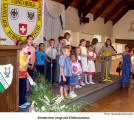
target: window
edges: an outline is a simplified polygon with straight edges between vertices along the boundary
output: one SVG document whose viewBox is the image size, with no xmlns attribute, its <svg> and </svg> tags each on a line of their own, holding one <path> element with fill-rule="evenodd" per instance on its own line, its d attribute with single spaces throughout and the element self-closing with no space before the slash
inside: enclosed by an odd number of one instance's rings
<svg viewBox="0 0 134 120">
<path fill-rule="evenodd" d="M 102 42 L 102 39 L 101 35 L 94 34 L 93 38 L 97 38 L 98 40 L 98 42 Z"/>
</svg>

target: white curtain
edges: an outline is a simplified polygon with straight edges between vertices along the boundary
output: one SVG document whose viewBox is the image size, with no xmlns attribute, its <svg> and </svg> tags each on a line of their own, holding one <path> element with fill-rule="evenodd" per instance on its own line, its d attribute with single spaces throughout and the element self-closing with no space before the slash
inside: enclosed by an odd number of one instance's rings
<svg viewBox="0 0 134 120">
<path fill-rule="evenodd" d="M 61 35 L 63 35 L 63 31 L 65 26 L 65 10 L 64 5 L 60 4 L 60 3 L 49 0 L 45 0 L 45 5 L 44 14 L 45 14 L 44 18 L 45 16 L 44 21 L 44 38 L 45 36 L 47 40 L 51 39 L 52 38 L 56 40 L 56 44 L 57 42 L 57 38 Z"/>
</svg>

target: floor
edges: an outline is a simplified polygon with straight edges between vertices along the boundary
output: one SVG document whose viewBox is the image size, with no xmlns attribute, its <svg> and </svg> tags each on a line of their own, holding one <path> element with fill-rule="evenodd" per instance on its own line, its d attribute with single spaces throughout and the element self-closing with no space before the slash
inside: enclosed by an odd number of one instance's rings
<svg viewBox="0 0 134 120">
<path fill-rule="evenodd" d="M 91 106 L 88 106 L 81 111 L 84 112 L 134 112 L 134 85 L 133 80 L 131 80 L 131 84 L 129 88 L 121 88 L 111 94 L 107 96 L 106 96 L 100 100 L 96 102 Z"/>
</svg>

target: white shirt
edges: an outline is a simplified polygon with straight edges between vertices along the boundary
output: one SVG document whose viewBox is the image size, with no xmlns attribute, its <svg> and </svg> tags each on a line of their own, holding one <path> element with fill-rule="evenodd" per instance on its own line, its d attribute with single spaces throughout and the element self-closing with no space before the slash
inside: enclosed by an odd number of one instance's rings
<svg viewBox="0 0 134 120">
<path fill-rule="evenodd" d="M 52 59 L 56 59 L 57 52 L 56 48 L 48 47 L 46 51 L 47 55 Z"/>
</svg>

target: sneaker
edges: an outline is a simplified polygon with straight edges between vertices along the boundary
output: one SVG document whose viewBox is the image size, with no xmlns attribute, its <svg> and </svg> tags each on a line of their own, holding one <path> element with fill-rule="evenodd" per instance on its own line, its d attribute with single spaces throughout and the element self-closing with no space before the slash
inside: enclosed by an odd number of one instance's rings
<svg viewBox="0 0 134 120">
<path fill-rule="evenodd" d="M 75 85 L 75 88 L 79 88 L 79 85 Z"/>
<path fill-rule="evenodd" d="M 82 88 L 82 86 L 80 85 L 78 85 L 78 88 Z"/>
<path fill-rule="evenodd" d="M 77 95 L 73 90 L 72 96 L 73 98 L 77 97 Z"/>
<path fill-rule="evenodd" d="M 26 107 L 23 103 L 23 105 L 19 106 L 19 108 L 24 109 L 27 107 L 27 105 Z"/>
<path fill-rule="evenodd" d="M 76 85 L 75 88 L 82 88 L 82 86 L 80 85 Z"/>
<path fill-rule="evenodd" d="M 85 83 L 83 82 L 81 82 L 81 86 L 85 86 Z"/>
<path fill-rule="evenodd" d="M 69 96 L 71 97 L 69 98 L 73 98 L 72 99 L 76 97 L 77 95 L 73 93 L 75 92 L 70 92 Z"/>
<path fill-rule="evenodd" d="M 31 105 L 31 103 L 27 102 L 22 105 L 27 106 Z"/>
<path fill-rule="evenodd" d="M 95 82 L 91 81 L 90 84 L 95 84 Z"/>
</svg>

